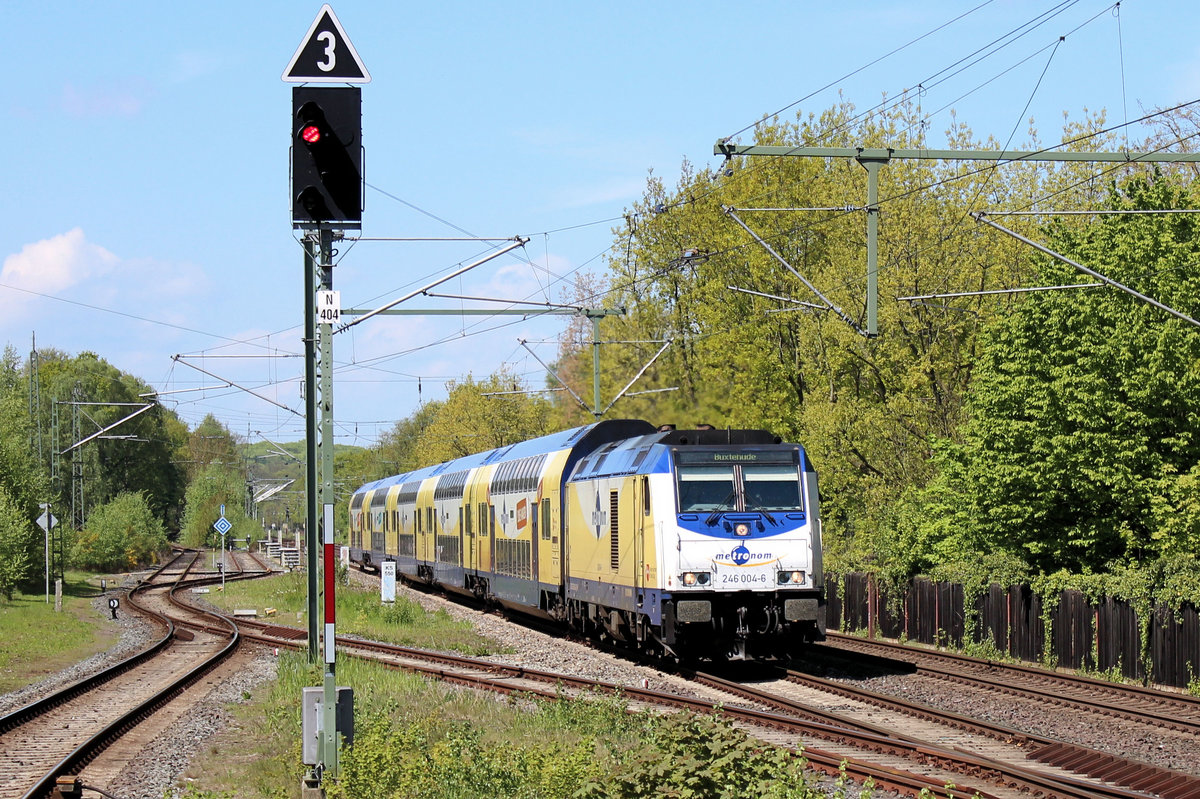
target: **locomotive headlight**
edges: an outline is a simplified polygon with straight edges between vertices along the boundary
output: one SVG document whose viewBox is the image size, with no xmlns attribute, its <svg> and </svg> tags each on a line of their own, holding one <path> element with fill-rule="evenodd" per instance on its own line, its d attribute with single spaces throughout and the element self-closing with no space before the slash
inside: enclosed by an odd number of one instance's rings
<svg viewBox="0 0 1200 799">
<path fill-rule="evenodd" d="M 804 584 L 806 575 L 804 571 L 796 570 L 798 571 L 781 571 L 777 573 L 777 584 L 781 585 L 796 584 Z"/>
<path fill-rule="evenodd" d="M 750 529 L 748 524 L 744 523 L 738 523 L 735 529 L 735 535 L 743 537 L 749 535 Z"/>
<path fill-rule="evenodd" d="M 682 574 L 682 584 L 685 586 L 708 585 L 710 580 L 710 574 L 706 572 L 687 572 Z"/>
</svg>

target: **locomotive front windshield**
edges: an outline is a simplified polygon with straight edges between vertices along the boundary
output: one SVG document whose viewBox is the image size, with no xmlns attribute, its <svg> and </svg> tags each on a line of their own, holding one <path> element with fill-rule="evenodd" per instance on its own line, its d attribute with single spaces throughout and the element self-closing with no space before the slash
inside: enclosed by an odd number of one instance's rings
<svg viewBox="0 0 1200 799">
<path fill-rule="evenodd" d="M 680 457 L 677 467 L 679 513 L 730 511 L 777 511 L 802 509 L 798 468 L 792 463 L 706 463 L 687 462 Z"/>
</svg>

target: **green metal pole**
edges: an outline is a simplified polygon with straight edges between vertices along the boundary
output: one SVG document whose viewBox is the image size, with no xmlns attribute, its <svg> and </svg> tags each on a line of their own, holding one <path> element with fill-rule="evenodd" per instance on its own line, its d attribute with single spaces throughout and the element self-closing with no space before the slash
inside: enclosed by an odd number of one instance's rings
<svg viewBox="0 0 1200 799">
<path fill-rule="evenodd" d="M 878 252 L 879 190 L 878 183 L 880 168 L 886 163 L 887 158 L 873 158 L 859 157 L 859 162 L 866 169 L 868 181 L 867 211 L 867 264 L 866 333 L 868 337 L 878 336 L 878 287 L 877 283 L 878 269 Z"/>
<path fill-rule="evenodd" d="M 326 592 L 324 626 L 325 671 L 323 679 L 322 734 L 319 748 L 324 771 L 335 781 L 339 775 L 336 693 L 334 627 L 331 607 L 334 582 L 331 571 L 334 567 L 331 556 L 333 539 L 334 507 L 333 360 L 333 328 L 331 322 L 323 321 L 319 324 L 320 340 L 320 471 L 321 539 L 325 556 L 322 560 L 324 588 Z M 320 234 L 320 286 L 322 291 L 331 291 L 333 283 L 332 254 L 332 231 L 322 227 Z"/>
<path fill-rule="evenodd" d="M 304 338 L 305 356 L 306 483 L 306 521 L 308 621 L 308 647 L 310 660 L 315 663 L 319 656 L 318 620 L 320 613 L 318 573 L 318 554 L 320 543 L 317 537 L 318 500 L 317 483 L 317 423 L 315 289 L 315 277 L 318 241 L 315 236 L 310 235 L 305 238 L 304 278 L 305 326 Z"/>
<path fill-rule="evenodd" d="M 592 413 L 594 417 L 599 418 L 601 414 L 600 375 L 600 352 L 599 327 L 600 315 L 591 315 L 593 338 L 593 389 L 594 401 Z"/>
</svg>

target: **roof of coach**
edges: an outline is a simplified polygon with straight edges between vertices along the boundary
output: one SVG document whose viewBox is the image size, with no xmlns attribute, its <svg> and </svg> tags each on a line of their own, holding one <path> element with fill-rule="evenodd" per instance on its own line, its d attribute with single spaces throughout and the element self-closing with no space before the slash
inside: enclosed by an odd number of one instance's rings
<svg viewBox="0 0 1200 799">
<path fill-rule="evenodd" d="M 363 485 L 355 493 L 362 493 L 371 489 L 384 488 L 414 480 L 423 480 L 443 473 L 460 471 L 490 464 L 569 449 L 587 453 L 599 446 L 633 437 L 643 437 L 655 430 L 654 426 L 647 422 L 639 420 L 602 420 L 588 425 L 561 431 L 537 438 L 463 457 L 454 460 L 377 480 Z"/>
</svg>

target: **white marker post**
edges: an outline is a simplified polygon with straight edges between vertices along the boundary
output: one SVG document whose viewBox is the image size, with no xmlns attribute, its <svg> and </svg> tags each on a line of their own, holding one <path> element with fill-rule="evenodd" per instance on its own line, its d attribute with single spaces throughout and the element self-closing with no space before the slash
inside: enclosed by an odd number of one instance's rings
<svg viewBox="0 0 1200 799">
<path fill-rule="evenodd" d="M 57 520 L 52 514 L 50 510 L 50 503 L 39 503 L 39 507 L 44 511 L 37 519 L 37 523 L 44 530 L 45 536 L 45 586 L 46 596 L 45 601 L 49 605 L 50 567 L 50 531 L 56 525 Z"/>
<path fill-rule="evenodd" d="M 220 569 L 222 580 L 222 591 L 225 587 L 225 538 L 227 533 L 232 529 L 232 525 L 224 515 L 225 510 L 225 506 L 223 503 L 220 507 L 221 516 L 213 525 L 214 529 L 221 535 L 221 550 Z"/>
</svg>

